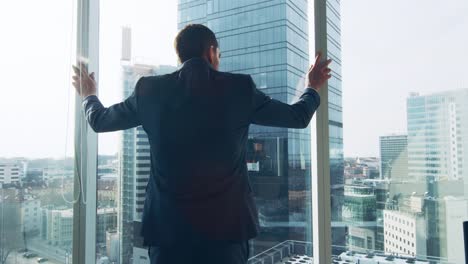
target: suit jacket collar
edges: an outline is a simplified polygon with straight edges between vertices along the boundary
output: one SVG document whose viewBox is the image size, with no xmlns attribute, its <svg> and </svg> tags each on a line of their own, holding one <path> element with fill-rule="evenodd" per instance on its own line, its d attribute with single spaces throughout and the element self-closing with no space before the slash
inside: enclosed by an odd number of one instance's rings
<svg viewBox="0 0 468 264">
<path fill-rule="evenodd" d="M 181 65 L 181 69 L 194 67 L 207 66 L 212 69 L 213 69 L 211 64 L 203 58 L 201 57 L 194 57 L 196 58 L 192 58 L 186 61 Z"/>
</svg>

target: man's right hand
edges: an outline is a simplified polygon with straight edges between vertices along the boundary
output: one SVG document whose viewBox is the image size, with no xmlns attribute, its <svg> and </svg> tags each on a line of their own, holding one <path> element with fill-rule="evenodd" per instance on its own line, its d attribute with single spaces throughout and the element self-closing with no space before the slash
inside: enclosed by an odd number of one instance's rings
<svg viewBox="0 0 468 264">
<path fill-rule="evenodd" d="M 76 90 L 79 95 L 83 97 L 83 99 L 90 95 L 96 95 L 96 83 L 93 71 L 91 74 L 88 74 L 86 64 L 83 62 L 79 62 L 78 66 L 72 66 L 75 73 L 76 74 L 72 77 L 73 79 L 73 83 L 72 83 Z"/>
<path fill-rule="evenodd" d="M 331 78 L 331 69 L 328 67 L 332 60 L 331 59 L 321 62 L 322 54 L 319 52 L 316 57 L 315 63 L 311 66 L 309 70 L 307 75 L 308 79 L 307 83 L 307 87 L 313 88 L 317 91 L 321 89 L 321 88 L 327 80 Z"/>
</svg>

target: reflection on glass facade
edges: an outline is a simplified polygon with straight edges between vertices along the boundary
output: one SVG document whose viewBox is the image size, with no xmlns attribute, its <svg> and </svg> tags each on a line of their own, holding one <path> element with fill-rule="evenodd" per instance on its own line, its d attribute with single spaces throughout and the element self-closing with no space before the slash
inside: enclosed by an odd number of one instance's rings
<svg viewBox="0 0 468 264">
<path fill-rule="evenodd" d="M 185 1 L 179 0 L 179 29 L 190 23 L 203 23 L 214 31 L 219 41 L 222 54 L 221 70 L 239 73 L 250 74 L 256 83 L 257 87 L 273 98 L 290 103 L 296 100 L 304 89 L 302 79 L 309 65 L 308 42 L 308 3 L 304 0 L 297 1 L 287 0 L 262 1 L 256 0 L 217 0 Z M 312 224 L 311 215 L 311 194 L 310 129 L 300 130 L 251 126 L 249 135 L 247 160 L 250 179 L 259 213 L 261 232 L 251 244 L 251 253 L 255 255 L 287 241 L 301 241 L 304 253 L 311 255 Z"/>
</svg>

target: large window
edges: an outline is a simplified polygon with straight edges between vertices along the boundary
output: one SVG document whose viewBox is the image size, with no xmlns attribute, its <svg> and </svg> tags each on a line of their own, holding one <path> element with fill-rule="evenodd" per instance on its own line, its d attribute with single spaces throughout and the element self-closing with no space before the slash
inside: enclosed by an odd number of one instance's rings
<svg viewBox="0 0 468 264">
<path fill-rule="evenodd" d="M 73 205 L 83 198 L 73 193 L 78 184 L 74 179 L 74 104 L 74 93 L 71 83 L 71 64 L 75 61 L 76 7 L 73 1 L 54 0 L 56 1 L 7 1 L 0 4 L 1 13 L 0 20 L 2 35 L 0 71 L 2 72 L 2 88 L 0 88 L 0 112 L 1 118 L 0 141 L 0 263 L 36 263 L 38 258 L 48 259 L 49 263 L 71 263 L 73 232 Z"/>
<path fill-rule="evenodd" d="M 468 107 L 468 79 L 464 71 L 468 53 L 466 48 L 468 41 L 464 33 L 468 27 L 467 11 L 468 5 L 465 1 L 455 1 L 448 3 L 429 1 L 342 1 L 328 0 L 329 12 L 329 56 L 341 62 L 342 68 L 329 85 L 330 167 L 331 172 L 332 218 L 332 253 L 342 259 L 374 258 L 377 262 L 379 257 L 369 255 L 383 253 L 397 257 L 430 261 L 434 263 L 464 263 L 462 222 L 468 220 L 468 158 Z"/>
<path fill-rule="evenodd" d="M 75 93 L 71 85 L 71 65 L 76 62 L 76 53 L 85 56 L 98 77 L 98 96 L 106 107 L 128 97 L 141 76 L 170 73 L 179 67 L 172 43 L 177 32 L 189 23 L 204 23 L 217 34 L 222 55 L 220 70 L 251 75 L 258 88 L 273 98 L 292 104 L 302 92 L 304 76 L 315 49 L 325 48 L 327 57 L 333 59 L 333 76 L 322 93 L 322 105 L 310 128 L 300 130 L 251 126 L 247 146 L 247 167 L 261 226 L 260 234 L 250 242 L 250 263 L 311 263 L 312 259 L 317 263 L 413 263 L 463 263 L 462 222 L 468 220 L 468 81 L 465 63 L 468 59 L 466 30 L 468 26 L 468 5 L 465 0 L 444 1 L 304 0 L 137 0 L 59 0 L 41 1 L 3 1 L 0 5 L 2 31 L 0 108 L 2 126 L 0 130 L 0 263 L 72 263 L 96 263 L 147 264 L 149 259 L 140 234 L 142 212 L 150 168 L 150 154 L 147 136 L 141 127 L 97 136 L 85 126 L 80 106 L 75 105 Z"/>
</svg>

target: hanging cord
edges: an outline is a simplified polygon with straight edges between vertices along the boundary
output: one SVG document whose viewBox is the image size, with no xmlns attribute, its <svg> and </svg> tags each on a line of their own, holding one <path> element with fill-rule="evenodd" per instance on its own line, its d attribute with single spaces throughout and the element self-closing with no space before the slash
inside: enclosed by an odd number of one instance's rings
<svg viewBox="0 0 468 264">
<path fill-rule="evenodd" d="M 83 165 L 83 159 L 87 157 L 83 150 L 84 140 L 85 136 L 86 138 L 88 133 L 88 128 L 87 121 L 86 121 L 84 109 L 83 110 L 80 106 L 81 111 L 80 111 L 85 120 L 80 127 L 80 168 L 78 172 L 79 176 L 78 178 L 82 203 L 86 206 L 87 202 L 83 183 L 84 182 L 83 177 L 83 171 L 87 169 L 88 168 Z M 82 73 L 82 66 L 81 68 L 82 63 L 79 63 L 80 77 L 81 80 L 83 78 Z M 83 82 L 80 82 L 80 93 L 81 95 L 83 90 L 82 83 Z M 81 57 L 79 62 L 83 62 L 84 61 Z"/>
<path fill-rule="evenodd" d="M 71 89 L 69 80 L 68 79 L 66 84 L 67 90 L 67 109 L 66 122 L 65 145 L 64 157 L 66 161 L 66 159 L 68 148 L 68 138 L 70 118 L 69 116 L 70 112 L 70 95 L 71 97 L 70 91 Z M 61 194 L 62 198 L 66 203 L 70 204 L 74 204 L 78 202 L 80 198 L 81 193 L 81 189 L 78 193 L 78 197 L 75 197 L 75 193 L 73 191 L 73 200 L 68 200 L 64 194 L 65 184 L 65 176 L 62 172 L 61 181 Z M 76 4 L 72 3 L 72 9 L 70 37 L 70 47 L 73 48 L 74 33 L 75 11 L 76 13 L 75 5 Z M 73 64 L 73 53 L 70 53 L 68 65 L 67 64 L 68 72 L 68 76 L 72 76 L 71 73 L 71 67 L 69 66 Z M 80 180 L 73 176 L 74 180 L 74 184 L 80 184 L 81 186 Z M 76 156 L 76 150 L 75 152 L 75 158 Z M 74 159 L 74 160 L 76 164 L 76 159 Z M 75 163 L 75 167 L 77 167 L 76 165 Z"/>
<path fill-rule="evenodd" d="M 72 201 L 67 200 L 64 194 L 64 176 L 62 173 L 62 190 L 61 194 L 64 201 L 70 204 L 74 204 L 79 202 L 80 198 L 83 204 L 86 205 L 87 201 L 85 197 L 85 192 L 83 182 L 83 171 L 87 168 L 84 168 L 83 160 L 86 156 L 83 151 L 83 139 L 87 136 L 88 132 L 88 127 L 86 122 L 82 122 L 85 124 L 80 124 L 79 137 L 80 135 L 80 144 L 78 150 L 75 145 L 75 151 L 74 155 L 75 159 L 75 163 L 74 165 L 78 175 L 78 177 L 74 177 L 74 184 L 78 184 L 79 188 L 78 197 L 74 196 Z M 67 108 L 66 132 L 65 143 L 65 158 L 68 148 L 68 138 L 69 120 L 70 98 L 70 89 L 68 89 Z M 80 73 L 80 79 L 83 79 L 82 72 L 82 64 L 86 63 L 87 66 L 88 59 L 81 57 L 77 60 Z M 73 42 L 73 32 L 75 17 L 74 15 L 76 11 L 73 4 L 72 11 L 72 33 L 71 42 Z M 77 54 L 82 54 L 83 48 L 81 40 L 78 40 Z M 73 63 L 73 54 L 71 54 L 69 63 L 68 67 L 69 77 L 71 72 L 70 67 Z M 83 91 L 82 82 L 80 82 L 80 88 L 79 86 L 80 93 L 81 95 Z M 84 2 L 80 1 L 80 10 L 83 10 L 83 3 Z M 76 157 L 80 156 L 80 161 L 78 165 Z M 84 109 L 79 112 L 85 117 Z M 82 100 L 83 98 L 79 95 Z"/>
<path fill-rule="evenodd" d="M 83 171 L 87 168 L 84 168 L 83 163 L 83 158 L 87 156 L 83 154 L 83 140 L 87 135 L 88 129 L 86 119 L 81 126 L 80 124 L 80 164 L 78 172 L 79 177 L 78 178 L 79 182 L 80 196 L 83 204 L 86 205 L 87 203 L 85 196 L 84 188 L 83 183 Z M 78 53 L 80 56 L 78 61 L 78 65 L 80 73 L 80 80 L 84 78 L 82 77 L 83 70 L 82 66 L 85 61 L 88 66 L 87 59 L 81 58 L 81 54 L 83 54 L 83 45 L 82 40 L 78 40 Z M 81 11 L 80 16 L 83 12 L 83 1 L 81 0 L 80 3 L 80 9 Z M 82 82 L 81 80 L 80 83 L 80 98 L 83 91 Z M 82 116 L 85 117 L 84 110 L 81 110 Z M 80 105 L 80 109 L 82 109 L 81 107 Z"/>
</svg>

